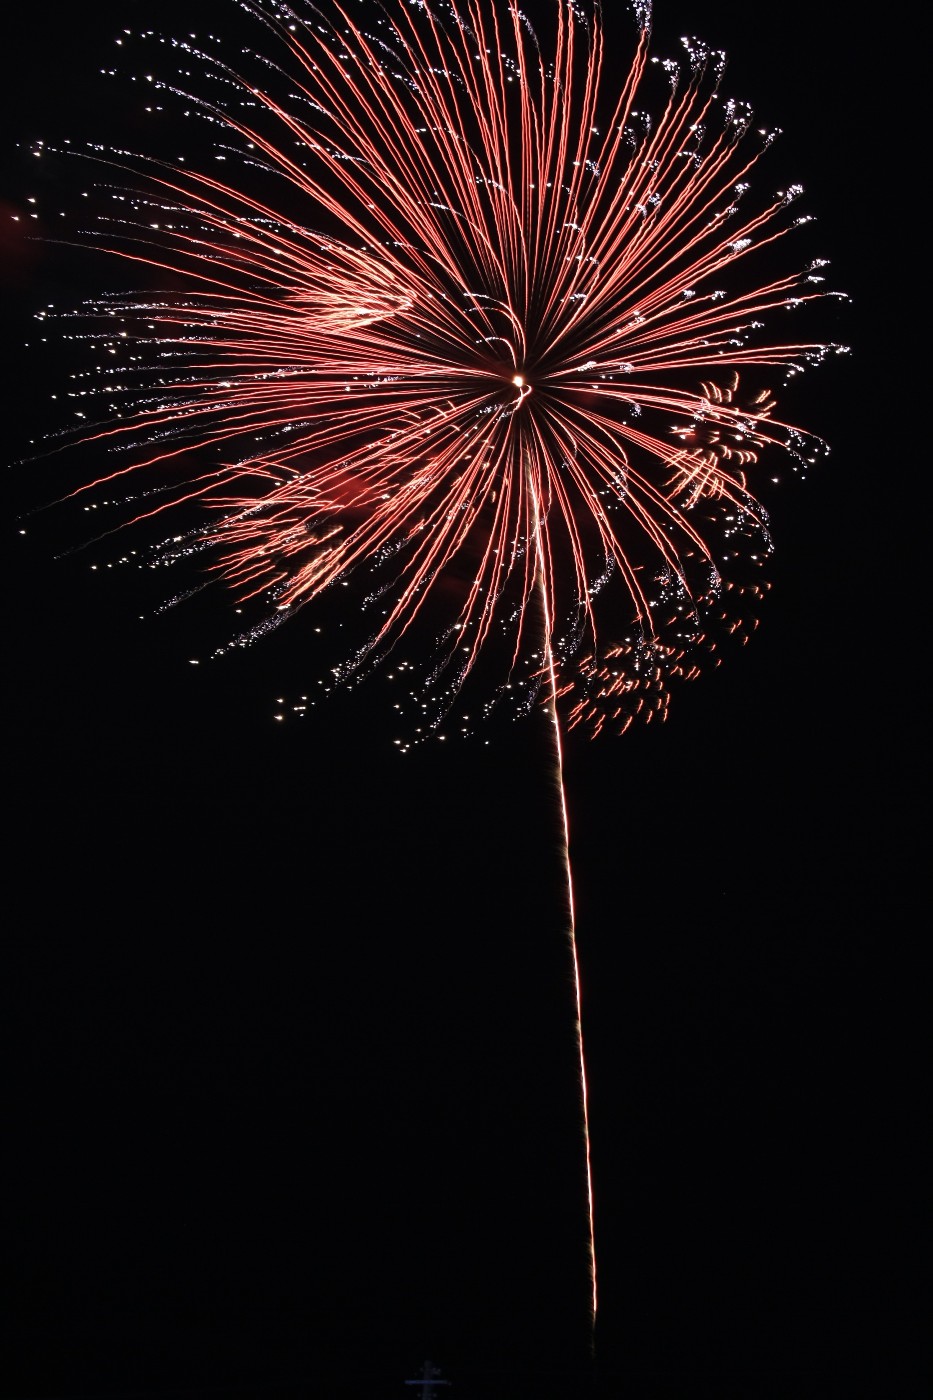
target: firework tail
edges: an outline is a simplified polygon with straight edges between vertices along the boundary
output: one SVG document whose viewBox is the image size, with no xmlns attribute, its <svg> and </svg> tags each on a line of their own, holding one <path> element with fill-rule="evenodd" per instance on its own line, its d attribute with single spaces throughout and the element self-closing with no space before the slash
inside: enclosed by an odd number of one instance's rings
<svg viewBox="0 0 933 1400">
<path fill-rule="evenodd" d="M 540 497 L 531 472 L 526 474 L 532 511 L 536 561 L 535 578 L 542 609 L 546 695 L 545 707 L 553 738 L 554 772 L 560 808 L 562 851 L 566 896 L 567 935 L 572 967 L 575 1004 L 575 1039 L 578 1059 L 588 1225 L 588 1257 L 591 1292 L 591 1341 L 594 1335 L 598 1303 L 595 1238 L 595 1219 L 588 1102 L 588 1090 L 582 1021 L 582 999 L 579 955 L 576 934 L 573 876 L 570 858 L 568 813 L 564 777 L 563 749 L 557 700 L 558 686 L 557 670 L 551 640 L 552 632 L 550 610 L 547 592 Z"/>
</svg>

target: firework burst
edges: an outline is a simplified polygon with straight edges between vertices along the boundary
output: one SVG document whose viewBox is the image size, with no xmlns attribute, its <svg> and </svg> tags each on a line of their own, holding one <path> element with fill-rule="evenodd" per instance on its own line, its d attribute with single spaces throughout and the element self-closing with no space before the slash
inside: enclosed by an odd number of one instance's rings
<svg viewBox="0 0 933 1400">
<path fill-rule="evenodd" d="M 520 9 L 480 4 L 296 8 L 270 1 L 242 6 L 268 32 L 265 44 L 228 60 L 218 40 L 176 40 L 177 74 L 151 82 L 159 105 L 175 101 L 208 128 L 215 160 L 164 162 L 90 148 L 122 172 L 93 236 L 96 243 L 143 266 L 162 291 L 98 303 L 110 364 L 103 387 L 116 415 L 90 436 L 115 459 L 92 485 L 133 498 L 136 524 L 174 511 L 172 537 L 155 548 L 157 562 L 195 555 L 258 616 L 236 642 L 250 641 L 314 601 L 352 582 L 358 640 L 328 671 L 327 686 L 350 684 L 382 661 L 416 675 L 399 642 L 418 624 L 421 666 L 415 733 L 432 733 L 456 705 L 464 728 L 506 699 L 523 711 L 552 683 L 568 725 L 616 729 L 665 713 L 671 681 L 694 676 L 725 635 L 745 633 L 764 584 L 757 573 L 770 548 L 766 514 L 751 492 L 761 451 L 779 448 L 801 464 L 821 446 L 775 416 L 770 380 L 816 362 L 836 347 L 770 339 L 765 320 L 826 294 L 818 264 L 782 270 L 783 239 L 809 219 L 796 213 L 796 186 L 755 202 L 748 177 L 772 135 L 751 130 L 749 109 L 720 95 L 722 57 L 689 40 L 680 64 L 650 59 L 644 10 L 625 79 L 608 81 L 601 16 L 558 3 L 553 54 L 545 56 Z M 141 389 L 140 364 L 155 371 Z"/>
<path fill-rule="evenodd" d="M 413 681 L 416 737 L 435 732 L 454 711 L 463 730 L 501 704 L 525 712 L 541 697 L 552 719 L 567 876 L 568 934 L 573 963 L 595 1317 L 595 1252 L 578 965 L 562 774 L 561 725 L 618 731 L 665 714 L 672 682 L 696 676 L 726 636 L 746 637 L 766 585 L 759 571 L 771 548 L 766 514 L 753 492 L 762 454 L 780 452 L 804 466 L 822 445 L 779 418 L 772 383 L 820 361 L 837 346 L 771 337 L 769 322 L 826 295 L 819 261 L 797 270 L 785 240 L 810 220 L 796 212 L 797 186 L 756 198 L 749 177 L 773 136 L 752 129 L 750 110 L 720 93 L 723 58 L 692 39 L 678 64 L 650 58 L 648 12 L 639 9 L 632 62 L 622 80 L 609 80 L 601 17 L 559 0 L 552 53 L 545 55 L 520 9 L 495 3 L 301 6 L 240 0 L 266 40 L 228 60 L 216 39 L 175 41 L 176 75 L 152 80 L 155 106 L 176 103 L 209 134 L 213 160 L 154 159 L 93 147 L 82 153 L 119 171 L 92 240 L 134 263 L 160 291 L 102 300 L 84 311 L 101 319 L 93 340 L 113 357 L 100 384 L 113 416 L 82 436 L 114 457 L 89 487 L 120 501 L 123 523 L 173 522 L 147 556 L 155 565 L 193 558 L 258 616 L 231 645 L 246 644 L 314 602 L 320 618 L 357 619 L 357 641 L 328 671 L 325 689 L 350 684 L 383 662 Z M 406 657 L 403 644 L 417 632 L 420 666 Z"/>
</svg>

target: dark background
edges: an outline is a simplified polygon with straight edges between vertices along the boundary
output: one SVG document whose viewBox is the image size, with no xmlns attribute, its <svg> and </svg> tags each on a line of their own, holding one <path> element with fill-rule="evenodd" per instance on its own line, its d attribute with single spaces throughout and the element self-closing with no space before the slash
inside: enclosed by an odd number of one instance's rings
<svg viewBox="0 0 933 1400">
<path fill-rule="evenodd" d="M 828 304 L 819 333 L 852 344 L 853 356 L 809 376 L 783 408 L 834 445 L 828 463 L 770 499 L 777 550 L 773 591 L 753 646 L 676 697 L 666 727 L 567 749 L 567 775 L 590 1084 L 600 1301 L 595 1363 L 589 1354 L 586 1236 L 570 977 L 562 923 L 558 820 L 543 717 L 460 744 L 395 753 L 386 690 L 379 682 L 317 708 L 302 722 L 275 723 L 276 700 L 307 685 L 302 619 L 246 653 L 199 667 L 221 600 L 152 619 L 152 586 L 130 570 L 90 571 L 91 554 L 55 555 L 83 521 L 17 517 L 8 531 L 6 644 L 11 680 L 8 828 L 9 1082 L 4 1396 L 397 1396 L 430 1354 L 464 1400 L 474 1397 L 624 1395 L 637 1399 L 920 1396 L 915 1263 L 918 909 L 919 697 L 908 651 L 898 453 L 880 409 L 889 326 L 875 199 L 891 136 L 877 115 L 894 84 L 881 37 L 840 27 L 833 7 L 794 0 L 777 7 L 658 4 L 658 51 L 669 52 L 688 29 L 730 50 L 729 87 L 786 130 L 768 171 L 804 183 L 820 222 L 807 247 L 833 257 L 832 281 L 854 295 L 849 311 Z M 232 7 L 98 4 L 92 14 L 24 11 L 10 62 L 10 131 L 28 142 L 128 123 L 95 77 L 121 25 L 225 23 Z M 48 300 L 72 304 L 102 276 L 95 256 L 24 241 L 4 216 L 4 273 L 10 298 L 7 439 L 14 460 L 60 417 L 51 402 L 72 362 L 29 315 Z M 7 189 L 14 213 L 40 187 L 41 233 L 54 235 L 54 181 L 14 150 Z M 11 516 L 58 493 L 59 458 L 10 470 Z M 610 13 L 622 64 L 631 28 Z"/>
</svg>

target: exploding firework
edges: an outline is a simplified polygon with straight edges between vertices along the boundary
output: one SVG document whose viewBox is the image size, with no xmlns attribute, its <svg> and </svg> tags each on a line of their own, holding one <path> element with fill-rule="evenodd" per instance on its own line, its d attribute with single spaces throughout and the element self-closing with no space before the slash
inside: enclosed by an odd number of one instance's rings
<svg viewBox="0 0 933 1400">
<path fill-rule="evenodd" d="M 118 496 L 137 525 L 172 512 L 172 536 L 151 548 L 150 563 L 196 558 L 255 614 L 234 645 L 247 643 L 317 600 L 320 621 L 348 612 L 338 586 L 352 586 L 357 639 L 326 671 L 325 689 L 348 684 L 387 660 L 417 696 L 413 735 L 432 733 L 456 709 L 462 729 L 503 702 L 524 711 L 542 694 L 555 694 L 569 726 L 618 730 L 665 713 L 672 681 L 695 676 L 728 634 L 745 635 L 765 584 L 758 571 L 771 549 L 766 513 L 752 493 L 760 454 L 777 448 L 802 465 L 822 446 L 775 416 L 771 378 L 798 372 L 836 347 L 770 339 L 765 319 L 826 295 L 818 262 L 794 272 L 780 266 L 784 238 L 809 220 L 796 212 L 797 186 L 755 203 L 749 178 L 772 134 L 752 131 L 750 109 L 720 94 L 723 57 L 690 40 L 680 64 L 649 57 L 647 12 L 642 9 L 628 75 L 608 82 L 601 16 L 557 3 L 553 54 L 545 55 L 520 9 L 495 4 L 293 7 L 271 1 L 242 6 L 266 31 L 265 43 L 228 59 L 218 39 L 175 41 L 176 74 L 150 80 L 157 108 L 176 100 L 210 135 L 213 161 L 159 160 L 93 147 L 84 153 L 119 170 L 93 241 L 142 266 L 159 293 L 110 298 L 85 311 L 102 318 L 96 339 L 113 356 L 101 388 L 114 412 L 89 438 L 114 456 L 92 486 Z"/>
<path fill-rule="evenodd" d="M 797 186 L 756 198 L 750 177 L 773 134 L 752 130 L 750 109 L 722 94 L 723 57 L 691 39 L 679 63 L 651 58 L 647 10 L 640 8 L 629 71 L 609 81 L 601 17 L 562 0 L 554 6 L 554 48 L 546 55 L 520 9 L 488 3 L 291 7 L 272 0 L 240 0 L 265 40 L 228 58 L 218 39 L 175 41 L 176 74 L 151 80 L 155 106 L 176 102 L 211 138 L 213 160 L 153 159 L 93 146 L 83 153 L 118 172 L 92 239 L 136 265 L 158 292 L 104 298 L 82 313 L 99 320 L 91 337 L 113 357 L 100 386 L 113 415 L 83 437 L 114 457 L 89 487 L 119 502 L 124 525 L 173 521 L 143 556 L 156 565 L 194 559 L 258 616 L 230 645 L 247 644 L 314 602 L 318 619 L 357 620 L 357 640 L 327 671 L 326 690 L 353 683 L 383 662 L 412 682 L 416 738 L 435 732 L 455 712 L 463 730 L 498 706 L 525 711 L 541 698 L 552 720 L 566 857 L 560 726 L 623 732 L 635 720 L 665 716 L 671 684 L 695 676 L 727 636 L 746 636 L 765 584 L 759 572 L 771 549 L 766 513 L 753 492 L 763 453 L 806 466 L 822 445 L 779 417 L 773 382 L 817 363 L 838 346 L 771 338 L 768 320 L 827 295 L 819 261 L 797 270 L 786 239 L 810 220 L 796 212 Z M 595 1257 L 578 966 L 569 860 L 567 895 L 576 1002 L 595 1314 Z"/>
</svg>

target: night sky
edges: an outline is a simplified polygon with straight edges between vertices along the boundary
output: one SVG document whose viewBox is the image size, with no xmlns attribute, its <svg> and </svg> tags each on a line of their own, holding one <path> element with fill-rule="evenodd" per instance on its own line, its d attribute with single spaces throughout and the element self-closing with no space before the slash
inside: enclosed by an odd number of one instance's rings
<svg viewBox="0 0 933 1400">
<path fill-rule="evenodd" d="M 82 513 L 20 514 L 58 495 L 71 469 L 57 456 L 9 471 L 6 645 L 9 675 L 8 1077 L 3 1397 L 401 1397 L 428 1355 L 442 1367 L 454 1398 L 627 1396 L 634 1400 L 909 1400 L 921 1391 L 911 1270 L 916 1235 L 918 834 L 910 817 L 921 719 L 902 656 L 896 444 L 884 445 L 874 376 L 886 326 L 875 217 L 862 192 L 885 158 L 867 97 L 879 36 L 835 29 L 836 7 L 793 0 L 776 8 L 658 0 L 658 50 L 689 29 L 730 51 L 729 88 L 786 132 L 760 181 L 799 179 L 820 222 L 806 243 L 855 302 L 813 318 L 821 336 L 851 343 L 854 355 L 808 375 L 780 407 L 834 447 L 810 478 L 767 497 L 777 549 L 770 594 L 754 644 L 674 697 L 668 725 L 568 747 L 566 764 L 589 1076 L 600 1300 L 595 1362 L 590 1358 L 585 1205 L 569 960 L 563 928 L 559 825 L 544 716 L 398 755 L 387 684 L 376 681 L 280 724 L 276 700 L 307 688 L 305 617 L 244 653 L 192 667 L 228 625 L 222 593 L 152 618 L 167 579 L 101 567 L 119 548 L 60 554 L 83 539 Z M 108 3 L 60 19 L 37 7 L 21 15 L 5 130 L 28 143 L 122 123 L 95 75 L 122 24 L 216 24 L 232 5 Z M 13 459 L 58 419 L 50 403 L 72 364 L 60 345 L 39 346 L 31 311 L 49 300 L 71 305 L 101 284 L 99 257 L 22 240 L 3 212 L 10 371 L 5 437 Z M 12 153 L 6 189 L 14 213 L 39 185 L 27 154 Z M 610 12 L 621 51 L 631 30 Z M 54 169 L 39 192 L 54 209 Z"/>
</svg>

